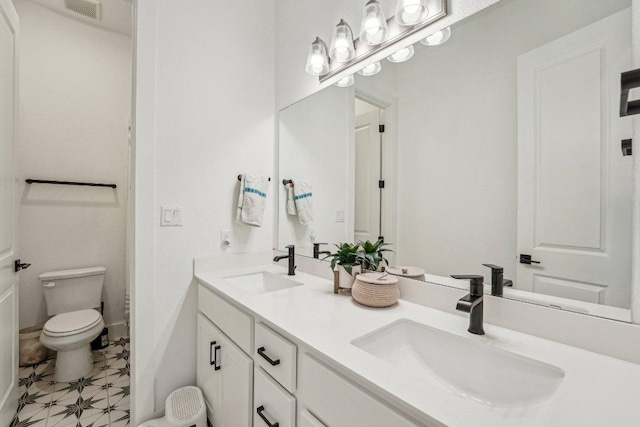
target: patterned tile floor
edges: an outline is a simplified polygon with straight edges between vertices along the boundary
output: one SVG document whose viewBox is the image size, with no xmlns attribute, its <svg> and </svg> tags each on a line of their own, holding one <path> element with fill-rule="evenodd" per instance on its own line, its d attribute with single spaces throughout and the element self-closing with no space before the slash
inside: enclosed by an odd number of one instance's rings
<svg viewBox="0 0 640 427">
<path fill-rule="evenodd" d="M 35 366 L 20 368 L 19 381 L 19 402 L 18 411 L 10 427 L 129 427 L 130 397 L 129 357 L 130 351 L 129 337 L 124 337 L 110 343 L 107 348 L 94 352 L 94 368 L 86 377 L 67 383 L 55 382 L 53 378 L 55 359 L 50 359 Z"/>
</svg>

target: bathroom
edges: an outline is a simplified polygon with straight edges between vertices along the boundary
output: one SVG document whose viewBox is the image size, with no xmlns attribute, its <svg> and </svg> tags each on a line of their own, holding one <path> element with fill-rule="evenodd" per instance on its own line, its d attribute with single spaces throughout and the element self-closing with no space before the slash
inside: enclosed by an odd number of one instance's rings
<svg viewBox="0 0 640 427">
<path fill-rule="evenodd" d="M 356 42 L 356 57 L 313 76 L 305 72 L 305 62 L 317 36 L 330 48 L 334 30 L 342 18 L 358 40 L 365 1 L 297 2 L 293 0 L 235 2 L 139 0 L 132 2 L 128 103 L 115 123 L 116 135 L 98 146 L 121 142 L 118 172 L 104 163 L 110 157 L 94 148 L 88 172 L 75 164 L 49 171 L 36 142 L 42 143 L 20 91 L 17 104 L 14 162 L 5 161 L 4 212 L 16 211 L 15 242 L 0 258 L 5 273 L 17 258 L 33 266 L 2 279 L 0 295 L 13 295 L 14 311 L 3 312 L 3 342 L 17 351 L 19 329 L 48 320 L 44 295 L 35 293 L 39 274 L 68 268 L 106 266 L 103 297 L 110 336 L 124 323 L 124 289 L 131 284 L 130 426 L 169 416 L 165 400 L 182 387 L 200 386 L 213 426 L 455 425 L 635 425 L 630 409 L 640 396 L 636 384 L 640 377 L 638 189 L 632 186 L 640 166 L 620 142 L 640 138 L 635 89 L 629 91 L 629 117 L 620 117 L 621 73 L 640 68 L 640 4 L 637 0 L 528 2 L 523 0 L 428 1 L 428 20 L 413 27 L 395 23 L 396 0 L 378 0 L 388 24 L 388 40 L 372 47 Z M 555 180 L 561 175 L 557 167 L 571 165 L 571 180 L 546 186 L 563 190 L 562 197 L 546 199 L 534 191 L 531 156 L 520 156 L 532 132 L 530 74 L 559 49 L 573 47 L 585 38 L 596 44 L 600 55 L 584 55 L 581 71 L 552 89 L 555 116 L 572 123 L 568 130 L 591 142 L 582 151 L 560 143 L 547 171 Z M 389 244 L 387 280 L 398 277 L 399 301 L 387 308 L 369 308 L 332 273 L 328 260 L 314 259 L 314 251 L 336 253 L 334 244 L 381 238 Z M 463 374 L 437 382 L 408 358 L 397 364 L 385 360 L 377 340 L 382 336 L 391 354 L 411 336 L 438 341 L 427 364 L 449 359 Z M 0 2 L 19 64 L 20 88 L 43 73 L 21 44 L 33 29 L 24 8 L 43 8 L 30 0 Z M 88 208 L 88 228 L 112 220 L 118 231 L 81 242 L 95 245 L 118 233 L 112 258 L 92 247 L 72 259 L 59 220 L 79 224 Z M 12 425 L 19 399 L 17 353 L 3 353 L 1 425 Z M 265 190 L 257 227 L 236 220 L 238 202 L 251 177 L 260 177 Z M 288 213 L 289 190 L 297 178 L 307 178 L 313 187 L 312 225 Z M 115 183 L 118 189 L 28 184 L 28 178 Z M 527 239 L 520 227 L 542 219 L 552 234 Z M 527 219 L 527 205 L 532 199 L 563 206 Z M 235 397 L 216 390 L 215 377 L 234 372 Z M 483 275 L 484 295 L 471 295 L 469 282 L 450 275 Z M 478 307 L 484 307 L 484 335 L 466 332 Z M 557 239 L 577 236 L 566 230 L 591 230 L 597 222 L 600 233 L 579 235 L 585 247 Z M 411 45 L 415 51 L 409 61 L 393 64 L 385 58 Z M 503 386 L 472 388 L 479 377 L 496 373 Z M 501 296 L 491 287 L 494 271 L 482 264 L 502 266 Z M 495 362 L 529 386 L 509 384 Z M 598 113 L 597 126 L 580 126 L 582 115 Z M 379 60 L 382 70 L 372 77 L 356 73 L 375 66 Z M 436 33 L 443 44 L 430 46 L 419 42 Z M 579 277 L 551 270 L 572 264 Z M 470 314 L 455 308 L 469 294 Z M 346 88 L 335 85 L 352 74 L 356 81 Z M 588 254 L 587 261 L 550 256 Z M 255 291 L 274 279 L 275 292 Z M 361 184 L 365 169 L 376 182 Z M 63 210 L 75 211 L 71 217 L 55 218 Z M 293 244 L 293 272 L 286 258 Z M 129 122 L 131 126 L 131 153 L 127 154 Z M 21 228 L 28 220 L 36 236 Z M 372 121 L 362 124 L 363 107 Z M 363 138 L 376 148 L 362 150 Z M 117 215 L 99 218 L 101 209 Z M 584 204 L 576 206 L 572 188 Z M 92 206 L 78 206 L 73 196 Z M 51 242 L 37 240 L 47 232 Z"/>
<path fill-rule="evenodd" d="M 28 418 L 32 424 L 65 425 L 80 415 L 108 425 L 110 405 L 112 425 L 124 425 L 129 411 L 128 380 L 128 353 L 129 349 L 128 312 L 125 302 L 129 278 L 127 241 L 129 206 L 129 175 L 132 69 L 132 5 L 124 1 L 110 2 L 100 9 L 96 19 L 85 16 L 61 2 L 20 0 L 13 3 L 20 22 L 18 43 L 17 127 L 18 143 L 14 144 L 15 212 L 17 222 L 13 230 L 21 265 L 16 307 L 19 332 L 18 379 L 18 425 Z M 86 319 L 74 305 L 85 297 L 94 299 L 88 307 L 98 308 L 85 313 Z M 83 280 L 93 284 L 63 294 L 65 285 Z M 81 340 L 87 350 L 84 355 L 61 356 L 61 352 L 70 353 Z M 68 408 L 80 400 L 96 402 L 76 411 Z M 103 184 L 107 186 L 60 184 L 60 182 Z M 92 340 L 94 351 L 90 365 L 87 356 Z M 98 391 L 96 384 L 102 381 L 106 387 Z M 3 416 L 1 425 L 11 424 Z"/>
</svg>

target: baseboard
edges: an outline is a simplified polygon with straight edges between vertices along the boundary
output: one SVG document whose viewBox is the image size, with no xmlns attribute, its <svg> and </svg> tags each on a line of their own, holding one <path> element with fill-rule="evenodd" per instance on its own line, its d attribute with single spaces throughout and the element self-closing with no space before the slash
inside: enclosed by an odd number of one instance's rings
<svg viewBox="0 0 640 427">
<path fill-rule="evenodd" d="M 114 340 L 124 336 L 129 336 L 129 332 L 127 324 L 125 322 L 115 323 L 116 324 L 106 325 L 109 330 L 109 340 L 113 341 Z"/>
</svg>

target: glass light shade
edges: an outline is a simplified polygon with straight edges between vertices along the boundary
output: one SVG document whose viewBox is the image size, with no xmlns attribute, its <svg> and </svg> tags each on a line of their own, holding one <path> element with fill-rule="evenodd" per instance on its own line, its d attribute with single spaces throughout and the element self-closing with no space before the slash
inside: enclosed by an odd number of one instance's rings
<svg viewBox="0 0 640 427">
<path fill-rule="evenodd" d="M 374 63 L 369 65 L 358 71 L 358 74 L 365 76 L 372 76 L 380 72 L 382 67 L 380 61 L 378 61 Z"/>
<path fill-rule="evenodd" d="M 329 72 L 329 61 L 326 43 L 317 37 L 310 47 L 305 70 L 309 74 L 313 76 L 318 76 L 326 74 Z"/>
<path fill-rule="evenodd" d="M 383 11 L 379 3 L 375 0 L 370 0 L 365 6 L 362 16 L 359 38 L 362 42 L 368 45 L 376 45 L 385 41 L 388 36 L 388 28 Z"/>
<path fill-rule="evenodd" d="M 448 41 L 451 36 L 451 31 L 450 26 L 428 36 L 420 41 L 421 44 L 428 46 L 435 46 L 440 45 Z"/>
<path fill-rule="evenodd" d="M 354 58 L 355 54 L 355 51 L 352 31 L 349 25 L 342 19 L 335 28 L 333 34 L 329 51 L 330 58 L 335 61 L 340 62 L 347 62 Z"/>
<path fill-rule="evenodd" d="M 426 4 L 426 0 L 398 0 L 396 6 L 394 18 L 395 22 L 404 26 L 412 26 L 418 24 L 423 21 L 428 17 L 428 9 Z"/>
<path fill-rule="evenodd" d="M 399 50 L 387 57 L 388 60 L 393 63 L 399 63 L 404 62 L 412 58 L 414 54 L 414 48 L 412 44 L 406 47 Z"/>
<path fill-rule="evenodd" d="M 335 86 L 342 87 L 348 87 L 353 85 L 354 83 L 354 76 L 352 75 L 350 75 L 342 79 L 335 83 Z"/>
</svg>

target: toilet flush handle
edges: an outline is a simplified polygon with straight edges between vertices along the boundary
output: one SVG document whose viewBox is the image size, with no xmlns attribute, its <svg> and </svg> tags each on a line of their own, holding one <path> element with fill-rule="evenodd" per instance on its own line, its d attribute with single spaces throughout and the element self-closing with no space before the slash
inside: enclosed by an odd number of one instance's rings
<svg viewBox="0 0 640 427">
<path fill-rule="evenodd" d="M 43 285 L 43 286 L 47 288 L 51 288 L 55 287 L 55 282 L 49 282 Z"/>
</svg>

